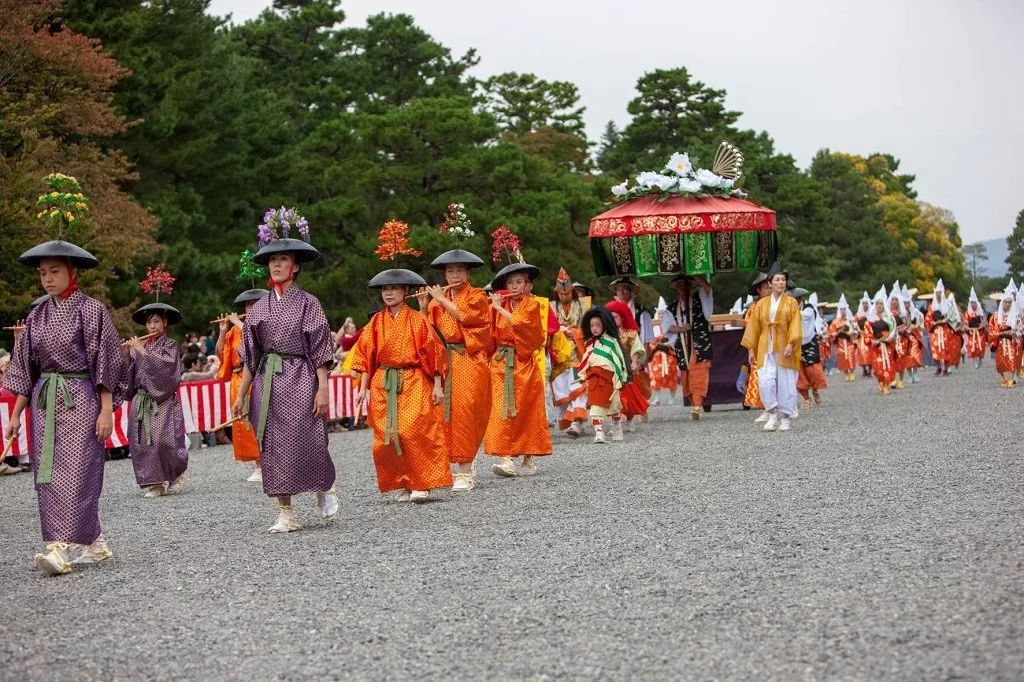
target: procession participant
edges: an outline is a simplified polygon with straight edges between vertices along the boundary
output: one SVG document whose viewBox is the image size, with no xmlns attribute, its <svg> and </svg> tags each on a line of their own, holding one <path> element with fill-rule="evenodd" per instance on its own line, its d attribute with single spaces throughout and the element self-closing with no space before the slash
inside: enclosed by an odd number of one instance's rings
<svg viewBox="0 0 1024 682">
<path fill-rule="evenodd" d="M 748 374 L 746 390 L 744 396 L 743 404 L 749 408 L 762 410 L 760 415 L 755 419 L 755 423 L 764 423 L 770 418 L 762 403 L 758 383 L 756 363 L 752 365 L 748 364 Z M 744 329 L 748 324 L 754 308 L 754 299 L 759 300 L 769 295 L 771 288 L 767 273 L 759 272 L 749 287 L 748 303 L 744 315 Z"/>
<path fill-rule="evenodd" d="M 923 316 L 919 310 L 914 306 L 912 297 L 908 288 L 904 284 L 901 294 L 901 298 L 903 310 L 904 323 L 905 352 L 901 360 L 901 368 L 910 376 L 911 384 L 919 382 L 918 370 L 924 365 Z"/>
<path fill-rule="evenodd" d="M 972 285 L 967 309 L 965 316 L 967 358 L 975 362 L 975 367 L 980 368 L 988 346 L 986 314 Z"/>
<path fill-rule="evenodd" d="M 796 300 L 786 294 L 788 274 L 777 260 L 769 271 L 770 294 L 755 303 L 741 342 L 742 346 L 748 349 L 750 365 L 758 367 L 758 379 L 761 398 L 770 416 L 763 426 L 764 431 L 787 430 L 791 428 L 790 419 L 796 411 L 797 394 L 796 385 L 799 369 L 799 350 L 802 338 L 802 330 L 800 308 Z"/>
<path fill-rule="evenodd" d="M 963 318 L 964 314 L 960 308 L 956 300 L 955 293 L 951 291 L 947 293 L 947 305 L 946 316 L 952 331 L 953 349 L 948 358 L 948 366 L 952 373 L 957 371 L 963 359 L 965 341 L 964 337 L 966 330 Z"/>
<path fill-rule="evenodd" d="M 650 407 L 641 385 L 643 379 L 638 376 L 647 361 L 643 343 L 640 341 L 638 325 L 627 305 L 623 301 L 615 300 L 608 303 L 605 308 L 612 315 L 619 333 L 618 338 L 622 347 L 623 355 L 627 360 L 627 383 L 619 390 L 626 431 L 635 432 L 635 417 L 645 417 Z"/>
<path fill-rule="evenodd" d="M 291 504 L 293 495 L 315 492 L 320 516 L 331 521 L 338 515 L 338 499 L 334 488 L 335 468 L 329 453 L 325 418 L 329 406 L 328 377 L 333 361 L 330 329 L 320 301 L 297 285 L 302 264 L 317 260 L 321 254 L 306 240 L 288 237 L 293 226 L 308 239 L 308 223 L 294 209 L 269 209 L 260 228 L 260 246 L 253 261 L 269 268 L 271 292 L 251 306 L 243 328 L 242 359 L 244 363 L 241 385 L 231 411 L 237 419 L 247 414 L 255 427 L 265 494 L 277 499 L 279 517 L 267 532 L 284 534 L 301 528 Z"/>
<path fill-rule="evenodd" d="M 51 576 L 70 572 L 73 563 L 99 563 L 112 555 L 100 529 L 99 506 L 104 474 L 104 443 L 112 432 L 112 414 L 123 370 L 119 339 L 110 316 L 101 303 L 78 290 L 78 272 L 99 265 L 94 255 L 71 243 L 59 239 L 35 246 L 19 256 L 21 264 L 37 269 L 42 287 L 50 298 L 30 312 L 5 377 L 5 387 L 18 396 L 4 435 L 8 441 L 19 436 L 22 413 L 31 404 L 31 461 L 46 552 L 35 556 L 36 567 Z"/>
<path fill-rule="evenodd" d="M 618 330 L 612 315 L 604 308 L 598 306 L 587 310 L 581 321 L 586 343 L 580 366 L 580 375 L 586 383 L 589 412 L 595 432 L 594 443 L 605 443 L 604 423 L 607 418 L 612 420 L 612 441 L 621 442 L 623 437 L 620 390 L 627 380 L 628 364 L 623 354 L 618 338 Z"/>
<path fill-rule="evenodd" d="M 856 381 L 856 372 L 858 356 L 857 338 L 859 334 L 859 329 L 849 307 L 845 294 L 841 294 L 838 304 L 836 317 L 829 326 L 829 335 L 833 340 L 837 361 L 837 368 L 844 376 L 844 381 L 851 382 Z"/>
<path fill-rule="evenodd" d="M 185 425 L 178 391 L 181 377 L 178 343 L 166 335 L 167 327 L 181 322 L 181 313 L 170 305 L 158 301 L 143 306 L 132 313 L 132 321 L 146 326 L 147 338 L 132 337 L 123 349 L 127 364 L 121 393 L 130 402 L 128 443 L 131 461 L 137 483 L 148 499 L 181 490 L 188 466 L 188 453 L 185 441 Z M 150 269 L 143 283 L 143 291 L 169 294 L 173 277 L 160 267 Z"/>
<path fill-rule="evenodd" d="M 500 462 L 492 464 L 492 471 L 501 477 L 530 476 L 538 472 L 533 458 L 552 454 L 551 435 L 547 425 L 544 396 L 544 379 L 538 361 L 537 351 L 545 346 L 545 334 L 540 305 L 529 293 L 529 283 L 539 275 L 539 268 L 521 261 L 512 263 L 499 271 L 492 282 L 491 307 L 491 335 L 495 351 L 490 361 L 491 403 L 490 416 L 483 447 L 487 454 L 501 458 Z M 522 464 L 517 471 L 515 459 L 523 456 Z"/>
<path fill-rule="evenodd" d="M 884 395 L 890 394 L 897 367 L 893 346 L 897 334 L 896 329 L 896 322 L 886 304 L 885 286 L 883 286 L 875 296 L 874 305 L 865 333 L 867 342 L 872 349 L 873 355 L 873 373 L 879 385 L 880 392 Z"/>
<path fill-rule="evenodd" d="M 831 338 L 828 333 L 828 325 L 825 320 L 820 311 L 819 299 L 817 292 L 812 292 L 808 298 L 808 303 L 813 306 L 815 313 L 815 323 L 819 346 L 819 350 L 821 359 L 821 367 L 826 375 L 831 374 L 829 363 L 833 356 L 833 346 Z"/>
<path fill-rule="evenodd" d="M 588 308 L 596 304 L 595 300 L 595 293 L 593 289 L 582 283 L 575 280 L 572 284 L 573 289 L 576 293 L 580 301 Z"/>
<path fill-rule="evenodd" d="M 426 315 L 407 306 L 405 302 L 411 287 L 426 287 L 426 282 L 417 274 L 405 269 L 388 269 L 375 275 L 367 286 L 379 290 L 384 307 L 370 319 L 355 347 L 352 371 L 361 376 L 355 404 L 361 404 L 369 391 L 368 423 L 374 432 L 373 457 L 380 493 L 399 491 L 397 502 L 425 502 L 430 500 L 430 490 L 449 487 L 453 484 L 444 409 L 445 393 L 443 378 L 447 369 L 446 351 Z M 428 290 L 436 301 L 446 295 L 438 286 Z M 458 387 L 460 391 L 479 388 L 479 381 Z M 462 453 L 462 459 L 476 455 L 468 446 Z M 475 381 L 477 377 L 465 373 L 456 379 Z M 475 426 L 471 422 L 468 435 L 475 438 Z M 454 416 L 464 419 L 463 413 L 453 411 Z"/>
<path fill-rule="evenodd" d="M 949 375 L 948 365 L 950 356 L 957 350 L 953 339 L 954 333 L 947 319 L 947 313 L 948 303 L 945 297 L 945 290 L 943 282 L 940 278 L 935 287 L 931 303 L 925 316 L 924 325 L 929 335 L 931 354 L 936 367 L 935 376 Z"/>
<path fill-rule="evenodd" d="M 576 438 L 583 434 L 583 426 L 588 417 L 586 391 L 586 387 L 579 378 L 577 370 L 584 351 L 584 333 L 579 325 L 590 304 L 584 305 L 564 268 L 560 269 L 555 285 L 556 300 L 553 307 L 559 329 L 571 340 L 571 355 L 561 370 L 551 381 L 553 403 L 560 412 L 559 428 L 563 430 L 572 438 Z"/>
<path fill-rule="evenodd" d="M 659 343 L 654 346 L 654 350 L 649 363 L 653 396 L 650 402 L 651 406 L 661 404 L 662 395 L 667 392 L 669 396 L 665 404 L 675 406 L 677 389 L 680 383 L 679 368 L 678 363 L 674 349 L 666 343 Z"/>
<path fill-rule="evenodd" d="M 651 312 L 644 307 L 636 298 L 637 283 L 628 276 L 615 279 L 611 282 L 609 287 L 616 300 L 625 304 L 634 318 L 638 327 L 640 341 L 646 346 L 654 340 L 653 317 Z"/>
<path fill-rule="evenodd" d="M 1020 318 L 1020 311 L 1016 305 L 1013 293 L 1007 288 L 1004 292 L 1004 296 L 1000 301 L 996 313 L 990 317 L 988 328 L 988 338 L 992 349 L 995 353 L 995 370 L 999 375 L 1001 385 L 1005 388 L 1013 388 L 1016 382 L 1015 374 L 1021 365 L 1021 343 L 1016 334 Z"/>
<path fill-rule="evenodd" d="M 695 421 L 702 419 L 704 401 L 707 395 L 713 356 L 711 337 L 710 320 L 713 310 L 713 291 L 710 283 L 704 277 L 680 275 L 670 281 L 669 286 L 677 291 L 678 297 L 663 314 L 662 327 L 668 333 L 662 338 L 675 350 L 684 397 L 689 398 L 691 419 Z"/>
<path fill-rule="evenodd" d="M 432 300 L 424 306 L 425 298 L 420 295 L 420 309 L 425 310 L 428 321 L 440 334 L 446 353 L 447 372 L 444 377 L 443 429 L 449 461 L 457 468 L 452 491 L 467 491 L 475 488 L 475 460 L 487 428 L 491 399 L 489 370 L 490 334 L 490 306 L 486 293 L 470 284 L 470 270 L 484 265 L 484 261 L 469 251 L 454 249 L 441 254 L 431 264 L 431 268 L 443 271 L 447 287 L 433 286 L 426 290 Z"/>
<path fill-rule="evenodd" d="M 872 310 L 872 301 L 866 290 L 864 292 L 862 298 L 859 303 L 858 311 L 855 318 L 858 326 L 859 332 L 857 336 L 858 350 L 858 357 L 859 363 L 862 369 L 862 375 L 865 377 L 871 376 L 872 358 L 872 350 L 868 344 L 864 333 Z"/>
<path fill-rule="evenodd" d="M 809 294 L 808 290 L 798 287 L 789 293 L 801 307 L 801 350 L 799 371 L 797 381 L 797 390 L 803 399 L 804 408 L 810 408 L 812 404 L 820 405 L 822 400 L 820 392 L 828 386 L 823 369 L 818 328 L 819 318 L 816 306 L 809 300 L 804 304 L 804 300 Z"/>
<path fill-rule="evenodd" d="M 220 321 L 216 350 L 221 362 L 217 376 L 219 380 L 229 382 L 229 399 L 232 405 L 239 399 L 244 366 L 241 354 L 244 324 L 237 312 L 232 312 Z M 262 472 L 259 459 L 259 448 L 250 419 L 240 419 L 231 426 L 232 444 L 235 460 L 241 462 L 252 462 L 254 468 L 247 481 L 262 484 Z M 236 309 L 243 309 L 246 318 L 255 303 L 269 294 L 268 289 L 252 288 L 241 293 L 234 299 L 233 304 Z"/>
<path fill-rule="evenodd" d="M 896 325 L 896 332 L 892 344 L 892 351 L 894 367 L 894 378 L 890 387 L 901 391 L 905 388 L 905 384 L 907 357 L 910 348 L 907 338 L 908 329 L 907 320 L 903 314 L 902 294 L 898 279 L 888 296 L 888 309 Z"/>
</svg>

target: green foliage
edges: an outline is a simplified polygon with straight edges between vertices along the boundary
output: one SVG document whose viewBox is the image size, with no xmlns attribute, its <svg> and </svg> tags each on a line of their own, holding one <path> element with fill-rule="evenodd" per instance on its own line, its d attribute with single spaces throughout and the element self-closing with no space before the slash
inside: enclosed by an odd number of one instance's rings
<svg viewBox="0 0 1024 682">
<path fill-rule="evenodd" d="M 1006 261 L 1009 267 L 1009 274 L 1018 281 L 1024 280 L 1024 210 L 1021 210 L 1017 216 L 1014 227 L 1011 233 L 1007 238 L 1008 254 Z"/>
</svg>

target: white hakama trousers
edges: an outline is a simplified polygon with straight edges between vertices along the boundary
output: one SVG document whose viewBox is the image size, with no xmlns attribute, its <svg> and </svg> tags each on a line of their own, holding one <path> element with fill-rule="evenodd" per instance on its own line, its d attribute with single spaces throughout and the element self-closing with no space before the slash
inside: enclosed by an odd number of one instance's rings
<svg viewBox="0 0 1024 682">
<path fill-rule="evenodd" d="M 779 366 L 774 353 L 765 356 L 764 361 L 757 371 L 761 399 L 766 411 L 772 411 L 778 408 L 786 417 L 795 414 L 798 394 L 796 386 L 799 372 L 795 370 Z"/>
<path fill-rule="evenodd" d="M 566 419 L 572 421 L 585 419 L 587 414 L 587 399 L 585 387 L 580 381 L 575 372 L 569 368 L 561 373 L 551 381 L 552 400 L 556 409 L 559 419 Z"/>
</svg>

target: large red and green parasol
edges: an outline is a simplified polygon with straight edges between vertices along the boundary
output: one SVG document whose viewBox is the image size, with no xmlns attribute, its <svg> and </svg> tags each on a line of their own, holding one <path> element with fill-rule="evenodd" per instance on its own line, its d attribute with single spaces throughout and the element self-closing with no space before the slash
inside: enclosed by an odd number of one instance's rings
<svg viewBox="0 0 1024 682">
<path fill-rule="evenodd" d="M 730 182 L 723 183 L 720 188 L 688 190 L 697 186 L 693 177 L 718 182 L 723 178 L 706 171 L 694 173 L 687 167 L 677 174 L 647 174 L 655 177 L 651 184 L 678 182 L 667 192 L 652 190 L 643 196 L 629 200 L 595 217 L 590 221 L 589 235 L 596 272 L 599 276 L 632 275 L 640 277 L 683 274 L 704 275 L 723 272 L 766 270 L 777 255 L 775 211 L 741 197 Z M 619 193 L 645 192 L 644 188 L 636 187 Z M 676 155 L 682 166 L 689 163 L 685 155 Z"/>
</svg>

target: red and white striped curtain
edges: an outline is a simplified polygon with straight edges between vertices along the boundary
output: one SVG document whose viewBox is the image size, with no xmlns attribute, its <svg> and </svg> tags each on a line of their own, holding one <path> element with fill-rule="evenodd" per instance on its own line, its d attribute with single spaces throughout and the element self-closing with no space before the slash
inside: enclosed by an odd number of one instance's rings
<svg viewBox="0 0 1024 682">
<path fill-rule="evenodd" d="M 186 433 L 206 432 L 230 419 L 229 383 L 217 380 L 183 383 L 179 389 L 179 397 L 181 401 Z M 355 416 L 355 397 L 358 387 L 350 376 L 330 376 L 328 418 L 334 420 Z M 123 403 L 116 408 L 113 417 L 113 433 L 104 445 L 108 449 L 127 446 L 131 412 L 129 403 Z M 22 426 L 18 441 L 12 445 L 12 454 L 18 455 L 30 452 L 30 411 L 24 410 L 22 417 Z M 14 408 L 15 400 L 14 396 L 0 396 L 0 434 L 6 428 Z"/>
</svg>

